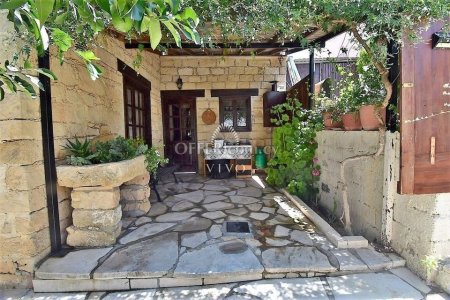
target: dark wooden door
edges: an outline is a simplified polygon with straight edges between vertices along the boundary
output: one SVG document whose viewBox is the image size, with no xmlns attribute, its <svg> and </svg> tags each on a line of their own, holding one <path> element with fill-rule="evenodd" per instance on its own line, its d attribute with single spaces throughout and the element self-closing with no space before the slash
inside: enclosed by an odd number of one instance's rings
<svg viewBox="0 0 450 300">
<path fill-rule="evenodd" d="M 163 118 L 164 144 L 165 153 L 165 157 L 169 158 L 169 161 L 180 166 L 180 171 L 193 172 L 197 171 L 198 167 L 197 139 L 196 120 L 196 98 L 204 95 L 204 91 L 161 91 Z"/>
<path fill-rule="evenodd" d="M 400 107 L 401 119 L 401 192 L 408 194 L 421 194 L 450 192 L 450 59 L 450 49 L 433 49 L 431 41 L 433 33 L 443 30 L 443 22 L 433 23 L 429 29 L 421 32 L 422 42 L 413 45 L 408 44 L 403 47 L 401 53 L 401 103 Z"/>
</svg>

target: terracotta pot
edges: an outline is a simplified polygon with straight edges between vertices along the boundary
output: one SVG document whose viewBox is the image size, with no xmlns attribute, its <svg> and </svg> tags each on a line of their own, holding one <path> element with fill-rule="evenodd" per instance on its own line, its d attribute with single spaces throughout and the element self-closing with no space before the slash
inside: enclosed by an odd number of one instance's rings
<svg viewBox="0 0 450 300">
<path fill-rule="evenodd" d="M 362 128 L 361 122 L 360 120 L 359 113 L 357 112 L 353 113 L 350 113 L 342 115 L 342 118 L 344 129 L 348 131 L 352 131 L 361 130 Z"/>
<path fill-rule="evenodd" d="M 334 121 L 331 116 L 331 113 L 327 112 L 322 113 L 324 125 L 326 129 L 341 128 L 342 126 L 342 121 Z"/>
<path fill-rule="evenodd" d="M 362 126 L 364 130 L 375 130 L 379 129 L 381 125 L 379 121 L 376 116 L 377 109 L 376 106 L 372 105 L 365 105 L 360 108 L 360 118 Z M 386 122 L 386 110 L 385 108 L 381 108 L 380 107 L 379 112 L 382 118 L 384 125 Z"/>
</svg>

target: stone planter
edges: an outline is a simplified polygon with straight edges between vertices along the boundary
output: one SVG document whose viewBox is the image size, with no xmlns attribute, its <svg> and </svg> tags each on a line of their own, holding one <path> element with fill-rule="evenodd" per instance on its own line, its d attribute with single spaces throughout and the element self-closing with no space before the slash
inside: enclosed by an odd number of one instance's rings
<svg viewBox="0 0 450 300">
<path fill-rule="evenodd" d="M 120 162 L 86 166 L 71 166 L 65 165 L 57 167 L 58 185 L 71 188 L 71 204 L 74 209 L 72 213 L 73 225 L 68 228 L 67 244 L 76 247 L 99 247 L 113 245 L 121 231 L 121 216 L 139 216 L 145 214 L 150 208 L 149 198 L 150 194 L 150 188 L 148 184 L 150 177 L 146 167 L 144 155 L 133 159 Z"/>
</svg>

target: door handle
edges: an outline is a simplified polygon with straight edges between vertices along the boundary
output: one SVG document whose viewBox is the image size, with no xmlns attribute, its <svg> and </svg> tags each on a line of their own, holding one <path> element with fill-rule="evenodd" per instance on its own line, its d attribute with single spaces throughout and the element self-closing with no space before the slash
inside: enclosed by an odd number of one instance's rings
<svg viewBox="0 0 450 300">
<path fill-rule="evenodd" d="M 436 139 L 435 137 L 431 137 L 431 145 L 430 150 L 431 148 L 430 155 L 430 162 L 433 166 L 435 164 L 436 154 L 435 155 L 436 149 Z"/>
</svg>

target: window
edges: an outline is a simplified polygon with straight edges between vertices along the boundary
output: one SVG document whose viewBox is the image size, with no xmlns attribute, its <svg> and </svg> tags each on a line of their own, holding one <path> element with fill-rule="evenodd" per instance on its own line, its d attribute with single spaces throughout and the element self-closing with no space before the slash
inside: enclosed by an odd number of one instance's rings
<svg viewBox="0 0 450 300">
<path fill-rule="evenodd" d="M 151 147 L 151 131 L 150 106 L 150 82 L 148 81 L 122 62 L 119 60 L 118 65 L 119 71 L 121 71 L 123 75 L 124 103 L 125 135 L 128 138 L 143 139 Z"/>
<path fill-rule="evenodd" d="M 219 117 L 220 123 L 228 127 L 229 126 L 233 127 L 235 131 L 242 132 L 246 132 L 251 131 L 251 96 L 255 96 L 259 94 L 257 89 L 245 90 L 212 90 L 210 94 L 214 97 L 219 97 Z"/>
</svg>

